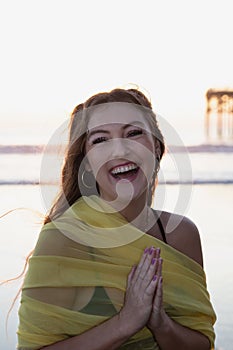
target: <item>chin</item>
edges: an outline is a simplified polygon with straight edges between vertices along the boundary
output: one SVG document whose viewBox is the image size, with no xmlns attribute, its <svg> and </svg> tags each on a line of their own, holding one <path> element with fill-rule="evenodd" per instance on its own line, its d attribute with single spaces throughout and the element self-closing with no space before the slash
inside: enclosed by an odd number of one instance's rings
<svg viewBox="0 0 233 350">
<path fill-rule="evenodd" d="M 121 191 L 117 193 L 107 194 L 109 195 L 104 194 L 100 194 L 101 197 L 105 200 L 109 202 L 121 203 L 124 204 L 125 207 L 129 205 L 129 204 L 133 202 L 134 203 L 143 199 L 146 198 L 146 191 L 142 191 L 131 193 L 133 192 L 128 191 L 124 190 L 126 191 Z"/>
<path fill-rule="evenodd" d="M 100 191 L 100 196 L 105 200 L 111 202 L 118 202 L 125 203 L 129 204 L 130 202 L 138 200 L 142 200 L 146 196 L 148 185 L 147 187 L 147 182 L 145 178 L 137 179 L 137 181 L 121 180 L 114 183 L 107 178 L 102 177 L 101 181 L 98 182 Z"/>
</svg>

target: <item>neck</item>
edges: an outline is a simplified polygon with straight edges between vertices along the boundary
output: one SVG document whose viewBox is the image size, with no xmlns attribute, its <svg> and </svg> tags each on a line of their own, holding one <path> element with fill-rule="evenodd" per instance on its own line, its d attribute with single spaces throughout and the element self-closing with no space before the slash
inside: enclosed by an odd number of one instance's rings
<svg viewBox="0 0 233 350">
<path fill-rule="evenodd" d="M 125 206 L 123 202 L 115 202 L 113 206 L 120 214 L 130 223 L 131 223 L 135 226 L 144 231 L 149 224 L 150 218 L 151 220 L 151 210 L 147 203 L 148 199 L 147 194 L 148 196 L 147 192 L 144 192 L 140 197 L 133 200 L 126 206 Z"/>
</svg>

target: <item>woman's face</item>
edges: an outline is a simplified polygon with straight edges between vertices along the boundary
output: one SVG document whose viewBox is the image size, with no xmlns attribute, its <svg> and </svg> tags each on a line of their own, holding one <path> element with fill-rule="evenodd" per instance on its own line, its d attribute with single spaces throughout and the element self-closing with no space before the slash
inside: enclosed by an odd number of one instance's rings
<svg viewBox="0 0 233 350">
<path fill-rule="evenodd" d="M 91 113 L 88 125 L 88 130 L 85 148 L 86 154 L 86 171 L 92 171 L 99 186 L 100 195 L 104 200 L 109 201 L 118 200 L 123 202 L 138 198 L 147 191 L 155 166 L 155 159 L 160 150 L 158 142 L 151 133 L 150 127 L 141 110 L 132 104 L 126 103 L 107 103 L 95 107 Z"/>
</svg>

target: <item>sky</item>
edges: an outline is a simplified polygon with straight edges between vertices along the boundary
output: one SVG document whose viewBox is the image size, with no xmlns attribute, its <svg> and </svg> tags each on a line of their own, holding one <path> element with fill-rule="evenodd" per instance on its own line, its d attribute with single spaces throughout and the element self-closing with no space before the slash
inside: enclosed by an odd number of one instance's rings
<svg viewBox="0 0 233 350">
<path fill-rule="evenodd" d="M 41 132 L 57 125 L 64 121 L 76 105 L 96 93 L 131 84 L 136 84 L 150 96 L 155 111 L 168 120 L 187 141 L 194 130 L 198 134 L 203 130 L 205 107 L 205 93 L 210 88 L 233 88 L 233 52 L 232 41 L 233 25 L 232 16 L 233 4 L 232 0 L 194 0 L 117 0 L 87 0 L 83 1 L 63 0 L 6 0 L 0 2 L 0 43 L 1 47 L 0 64 L 0 127 L 9 133 L 15 128 L 21 129 L 33 124 Z"/>
</svg>

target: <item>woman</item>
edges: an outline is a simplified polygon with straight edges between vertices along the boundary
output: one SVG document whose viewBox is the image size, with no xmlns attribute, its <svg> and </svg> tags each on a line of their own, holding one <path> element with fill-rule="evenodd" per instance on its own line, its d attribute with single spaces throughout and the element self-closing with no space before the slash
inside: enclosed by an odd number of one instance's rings
<svg viewBox="0 0 233 350">
<path fill-rule="evenodd" d="M 150 102 L 140 91 L 133 89 L 115 89 L 110 92 L 97 94 L 75 108 L 71 117 L 69 142 L 62 174 L 61 192 L 46 218 L 33 255 L 30 261 L 22 292 L 22 298 L 19 312 L 18 349 L 22 350 L 37 349 L 86 349 L 90 350 L 121 349 L 153 349 L 206 350 L 214 347 L 214 330 L 215 314 L 210 303 L 203 270 L 202 253 L 198 230 L 192 221 L 185 217 L 180 217 L 176 214 L 151 209 L 152 200 L 161 159 L 165 149 L 163 136 L 160 131 Z M 168 236 L 164 230 L 168 222 L 176 222 L 180 222 Z"/>
</svg>

